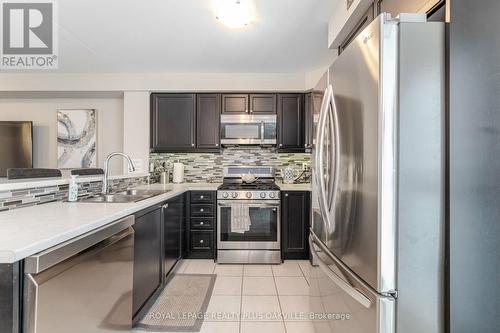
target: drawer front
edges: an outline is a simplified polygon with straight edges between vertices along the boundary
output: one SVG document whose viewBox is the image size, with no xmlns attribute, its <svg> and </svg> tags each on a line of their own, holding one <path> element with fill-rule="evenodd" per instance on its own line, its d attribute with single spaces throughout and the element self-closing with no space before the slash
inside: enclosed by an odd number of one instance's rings
<svg viewBox="0 0 500 333">
<path fill-rule="evenodd" d="M 213 249 L 213 232 L 211 231 L 191 231 L 191 250 L 194 251 L 208 251 Z"/>
<path fill-rule="evenodd" d="M 201 217 L 194 217 L 196 218 L 191 218 L 191 228 L 194 229 L 213 229 L 214 227 L 214 218 L 212 217 L 205 217 L 199 218 Z"/>
<path fill-rule="evenodd" d="M 190 206 L 191 212 L 191 216 L 194 217 L 210 217 L 214 216 L 215 205 L 211 204 L 193 204 Z"/>
<path fill-rule="evenodd" d="M 211 191 L 192 191 L 191 194 L 191 202 L 194 203 L 214 203 L 215 199 L 215 192 Z"/>
</svg>

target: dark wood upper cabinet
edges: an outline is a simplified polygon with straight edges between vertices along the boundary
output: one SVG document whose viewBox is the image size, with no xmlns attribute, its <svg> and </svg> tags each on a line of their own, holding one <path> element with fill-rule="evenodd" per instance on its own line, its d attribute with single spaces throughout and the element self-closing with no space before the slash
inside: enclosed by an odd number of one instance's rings
<svg viewBox="0 0 500 333">
<path fill-rule="evenodd" d="M 199 149 L 213 149 L 218 150 L 220 146 L 220 123 L 221 101 L 221 94 L 197 94 L 196 121 L 196 147 Z"/>
<path fill-rule="evenodd" d="M 276 114 L 276 109 L 277 105 L 276 100 L 276 94 L 222 94 L 222 113 L 227 114 Z"/>
<path fill-rule="evenodd" d="M 231 114 L 245 114 L 249 112 L 248 104 L 249 100 L 249 94 L 222 94 L 222 113 Z"/>
<path fill-rule="evenodd" d="M 311 150 L 313 143 L 313 131 L 314 109 L 314 100 L 313 93 L 307 93 L 304 97 L 304 148 L 307 150 Z"/>
<path fill-rule="evenodd" d="M 277 103 L 276 102 L 276 94 L 250 94 L 249 99 L 250 106 L 249 111 L 250 113 L 259 114 L 276 114 Z"/>
<path fill-rule="evenodd" d="M 303 152 L 305 149 L 305 144 L 304 135 L 305 131 L 303 94 L 278 94 L 278 120 L 279 124 L 278 137 L 278 148 L 280 152 Z"/>
<path fill-rule="evenodd" d="M 286 192 L 282 192 L 282 228 L 283 232 L 282 243 L 283 255 L 284 259 L 309 259 L 309 248 L 308 243 L 310 220 L 310 204 L 311 193 L 307 191 L 288 191 Z"/>
<path fill-rule="evenodd" d="M 195 128 L 196 106 L 196 94 L 160 94 L 151 94 L 151 138 L 150 147 L 152 152 L 171 152 L 190 151 L 195 149 Z"/>
</svg>

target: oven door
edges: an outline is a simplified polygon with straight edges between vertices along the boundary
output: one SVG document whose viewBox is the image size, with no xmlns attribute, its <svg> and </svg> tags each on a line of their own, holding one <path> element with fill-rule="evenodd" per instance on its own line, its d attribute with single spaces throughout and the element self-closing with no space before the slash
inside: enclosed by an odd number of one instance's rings
<svg viewBox="0 0 500 333">
<path fill-rule="evenodd" d="M 217 243 L 218 249 L 236 249 L 240 250 L 249 249 L 268 250 L 273 249 L 280 250 L 280 202 L 275 200 L 218 200 L 218 207 L 217 224 L 218 228 Z M 236 205 L 247 205 L 250 222 L 249 230 L 244 232 L 236 232 L 232 231 L 232 226 L 233 212 Z"/>
<path fill-rule="evenodd" d="M 221 115 L 221 144 L 226 145 L 275 145 L 277 136 L 276 131 L 276 116 L 274 115 L 257 116 L 239 115 Z"/>
</svg>

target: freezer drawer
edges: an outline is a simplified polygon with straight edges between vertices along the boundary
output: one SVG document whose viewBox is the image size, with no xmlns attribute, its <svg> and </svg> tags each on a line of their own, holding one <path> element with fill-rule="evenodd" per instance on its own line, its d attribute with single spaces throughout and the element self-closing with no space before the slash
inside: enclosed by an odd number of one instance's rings
<svg viewBox="0 0 500 333">
<path fill-rule="evenodd" d="M 313 267 L 310 274 L 310 308 L 315 317 L 313 322 L 316 332 L 347 333 L 395 333 L 395 298 L 383 296 L 377 293 L 349 271 L 335 258 L 325 248 L 314 235 L 310 235 L 310 247 L 313 258 Z"/>
<path fill-rule="evenodd" d="M 134 232 L 132 228 L 134 221 L 133 216 L 99 230 L 77 238 L 26 259 L 25 262 L 24 329 L 26 333 L 108 332 L 128 330 L 132 328 L 132 289 Z"/>
</svg>

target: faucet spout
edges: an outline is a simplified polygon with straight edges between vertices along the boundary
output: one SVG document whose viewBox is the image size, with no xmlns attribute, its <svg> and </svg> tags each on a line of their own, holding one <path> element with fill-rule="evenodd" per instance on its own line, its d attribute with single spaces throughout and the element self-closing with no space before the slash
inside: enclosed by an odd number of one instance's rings
<svg viewBox="0 0 500 333">
<path fill-rule="evenodd" d="M 102 187 L 102 194 L 108 194 L 109 189 L 108 188 L 109 167 L 109 163 L 112 157 L 117 156 L 121 156 L 127 160 L 129 172 L 134 172 L 135 168 L 131 159 L 130 156 L 124 153 L 118 152 L 114 152 L 110 154 L 109 154 L 106 159 L 104 165 L 104 175 Z"/>
</svg>

